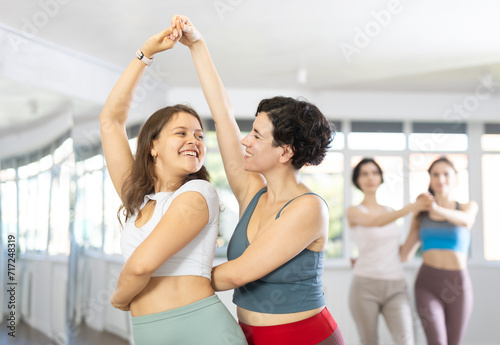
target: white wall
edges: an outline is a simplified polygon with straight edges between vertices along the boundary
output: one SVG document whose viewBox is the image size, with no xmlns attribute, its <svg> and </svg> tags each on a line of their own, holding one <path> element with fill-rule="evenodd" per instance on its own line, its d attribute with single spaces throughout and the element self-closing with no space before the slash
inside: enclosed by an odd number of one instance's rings
<svg viewBox="0 0 500 345">
<path fill-rule="evenodd" d="M 64 338 L 66 327 L 66 298 L 68 269 L 66 259 L 58 257 L 29 255 L 17 260 L 19 266 L 17 271 L 19 275 L 17 295 L 17 317 L 19 322 L 20 317 L 34 328 L 42 332 L 53 339 L 59 339 Z"/>
</svg>

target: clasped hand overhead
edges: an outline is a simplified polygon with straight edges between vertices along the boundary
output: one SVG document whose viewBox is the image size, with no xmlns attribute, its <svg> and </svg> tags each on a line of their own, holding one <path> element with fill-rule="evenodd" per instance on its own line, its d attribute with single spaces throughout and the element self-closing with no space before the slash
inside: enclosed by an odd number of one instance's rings
<svg viewBox="0 0 500 345">
<path fill-rule="evenodd" d="M 192 23 L 186 16 L 174 15 L 171 20 L 171 26 L 159 33 L 149 38 L 142 47 L 141 50 L 147 58 L 152 58 L 157 53 L 173 48 L 177 42 L 189 47 L 195 43 L 202 40 L 202 36 Z"/>
</svg>

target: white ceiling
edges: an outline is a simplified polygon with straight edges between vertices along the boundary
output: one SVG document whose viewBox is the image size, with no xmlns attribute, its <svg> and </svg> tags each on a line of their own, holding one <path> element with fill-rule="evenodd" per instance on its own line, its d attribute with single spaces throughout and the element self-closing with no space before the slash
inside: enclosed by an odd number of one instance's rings
<svg viewBox="0 0 500 345">
<path fill-rule="evenodd" d="M 500 2 L 492 0 L 453 0 L 431 1 L 390 0 L 286 1 L 240 0 L 142 1 L 120 0 L 28 0 L 18 1 L 0 0 L 0 29 L 21 33 L 27 39 L 68 52 L 87 61 L 87 56 L 98 66 L 115 66 L 118 72 L 128 64 L 145 39 L 169 25 L 171 16 L 177 13 L 188 15 L 205 37 L 222 78 L 228 88 L 258 88 L 295 89 L 309 92 L 332 91 L 367 91 L 447 93 L 471 92 L 485 72 L 494 80 L 500 80 Z M 8 66 L 1 58 L 7 42 L 0 40 L 0 134 L 40 121 L 68 102 L 79 108 L 100 107 L 100 102 L 93 99 L 75 97 L 73 92 L 55 86 L 38 75 L 32 82 L 18 76 L 24 67 L 45 69 L 36 63 L 41 56 L 32 56 L 32 66 L 14 66 L 19 72 L 10 71 L 13 61 Z M 196 87 L 198 83 L 191 59 L 185 47 L 181 46 L 157 56 L 154 63 L 161 72 L 162 83 L 170 87 Z M 77 81 L 68 81 L 67 89 L 71 90 Z M 347 57 L 343 50 L 357 51 Z M 306 80 L 300 80 L 299 74 L 306 75 Z"/>
</svg>

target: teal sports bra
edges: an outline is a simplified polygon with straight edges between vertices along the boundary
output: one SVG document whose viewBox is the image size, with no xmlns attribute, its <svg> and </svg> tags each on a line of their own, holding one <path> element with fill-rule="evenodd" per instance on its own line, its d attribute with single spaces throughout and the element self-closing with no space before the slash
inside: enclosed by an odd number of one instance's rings
<svg viewBox="0 0 500 345">
<path fill-rule="evenodd" d="M 455 225 L 447 221 L 438 221 L 430 219 L 427 214 L 422 217 L 420 225 L 420 236 L 422 243 L 422 252 L 433 249 L 450 250 L 462 253 L 468 253 L 471 237 L 471 231 L 466 228 L 467 227 Z M 457 201 L 457 209 L 459 209 L 459 205 Z"/>
<path fill-rule="evenodd" d="M 253 282 L 247 284 L 234 290 L 233 301 L 236 305 L 245 309 L 261 313 L 280 314 L 293 313 L 315 309 L 326 305 L 325 294 L 324 296 L 322 277 L 324 270 L 324 252 L 315 252 L 305 249 L 292 259 L 267 275 Z M 261 196 L 267 191 L 267 186 L 255 194 L 238 223 L 228 246 L 228 259 L 233 260 L 241 256 L 249 245 L 247 234 L 247 229 L 250 219 Z M 295 198 L 287 202 L 277 215 L 276 219 L 280 217 L 281 211 Z"/>
</svg>

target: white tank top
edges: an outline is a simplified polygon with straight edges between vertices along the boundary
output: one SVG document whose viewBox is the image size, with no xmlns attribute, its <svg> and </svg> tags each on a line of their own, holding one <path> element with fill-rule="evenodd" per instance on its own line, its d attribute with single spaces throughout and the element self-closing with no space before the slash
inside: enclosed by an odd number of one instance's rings
<svg viewBox="0 0 500 345">
<path fill-rule="evenodd" d="M 394 222 L 380 227 L 368 227 L 357 225 L 351 228 L 353 236 L 359 251 L 359 256 L 356 261 L 354 268 L 354 274 L 360 276 L 376 279 L 391 280 L 397 280 L 405 278 L 399 255 L 400 227 Z M 368 213 L 368 209 L 363 205 L 358 205 L 363 212 Z"/>
<path fill-rule="evenodd" d="M 211 279 L 211 273 L 218 234 L 219 200 L 214 188 L 209 182 L 202 180 L 190 180 L 174 192 L 162 192 L 145 196 L 144 201 L 140 208 L 142 209 L 149 200 L 156 200 L 156 204 L 155 209 L 151 218 L 145 225 L 140 228 L 135 227 L 136 214 L 128 219 L 121 234 L 121 244 L 122 254 L 125 260 L 129 258 L 137 247 L 144 241 L 157 225 L 175 198 L 184 192 L 193 191 L 200 193 L 205 199 L 207 203 L 209 212 L 209 221 L 202 231 L 189 243 L 177 253 L 160 266 L 154 273 L 152 277 L 163 276 L 177 276 L 192 275 L 205 277 Z"/>
</svg>

